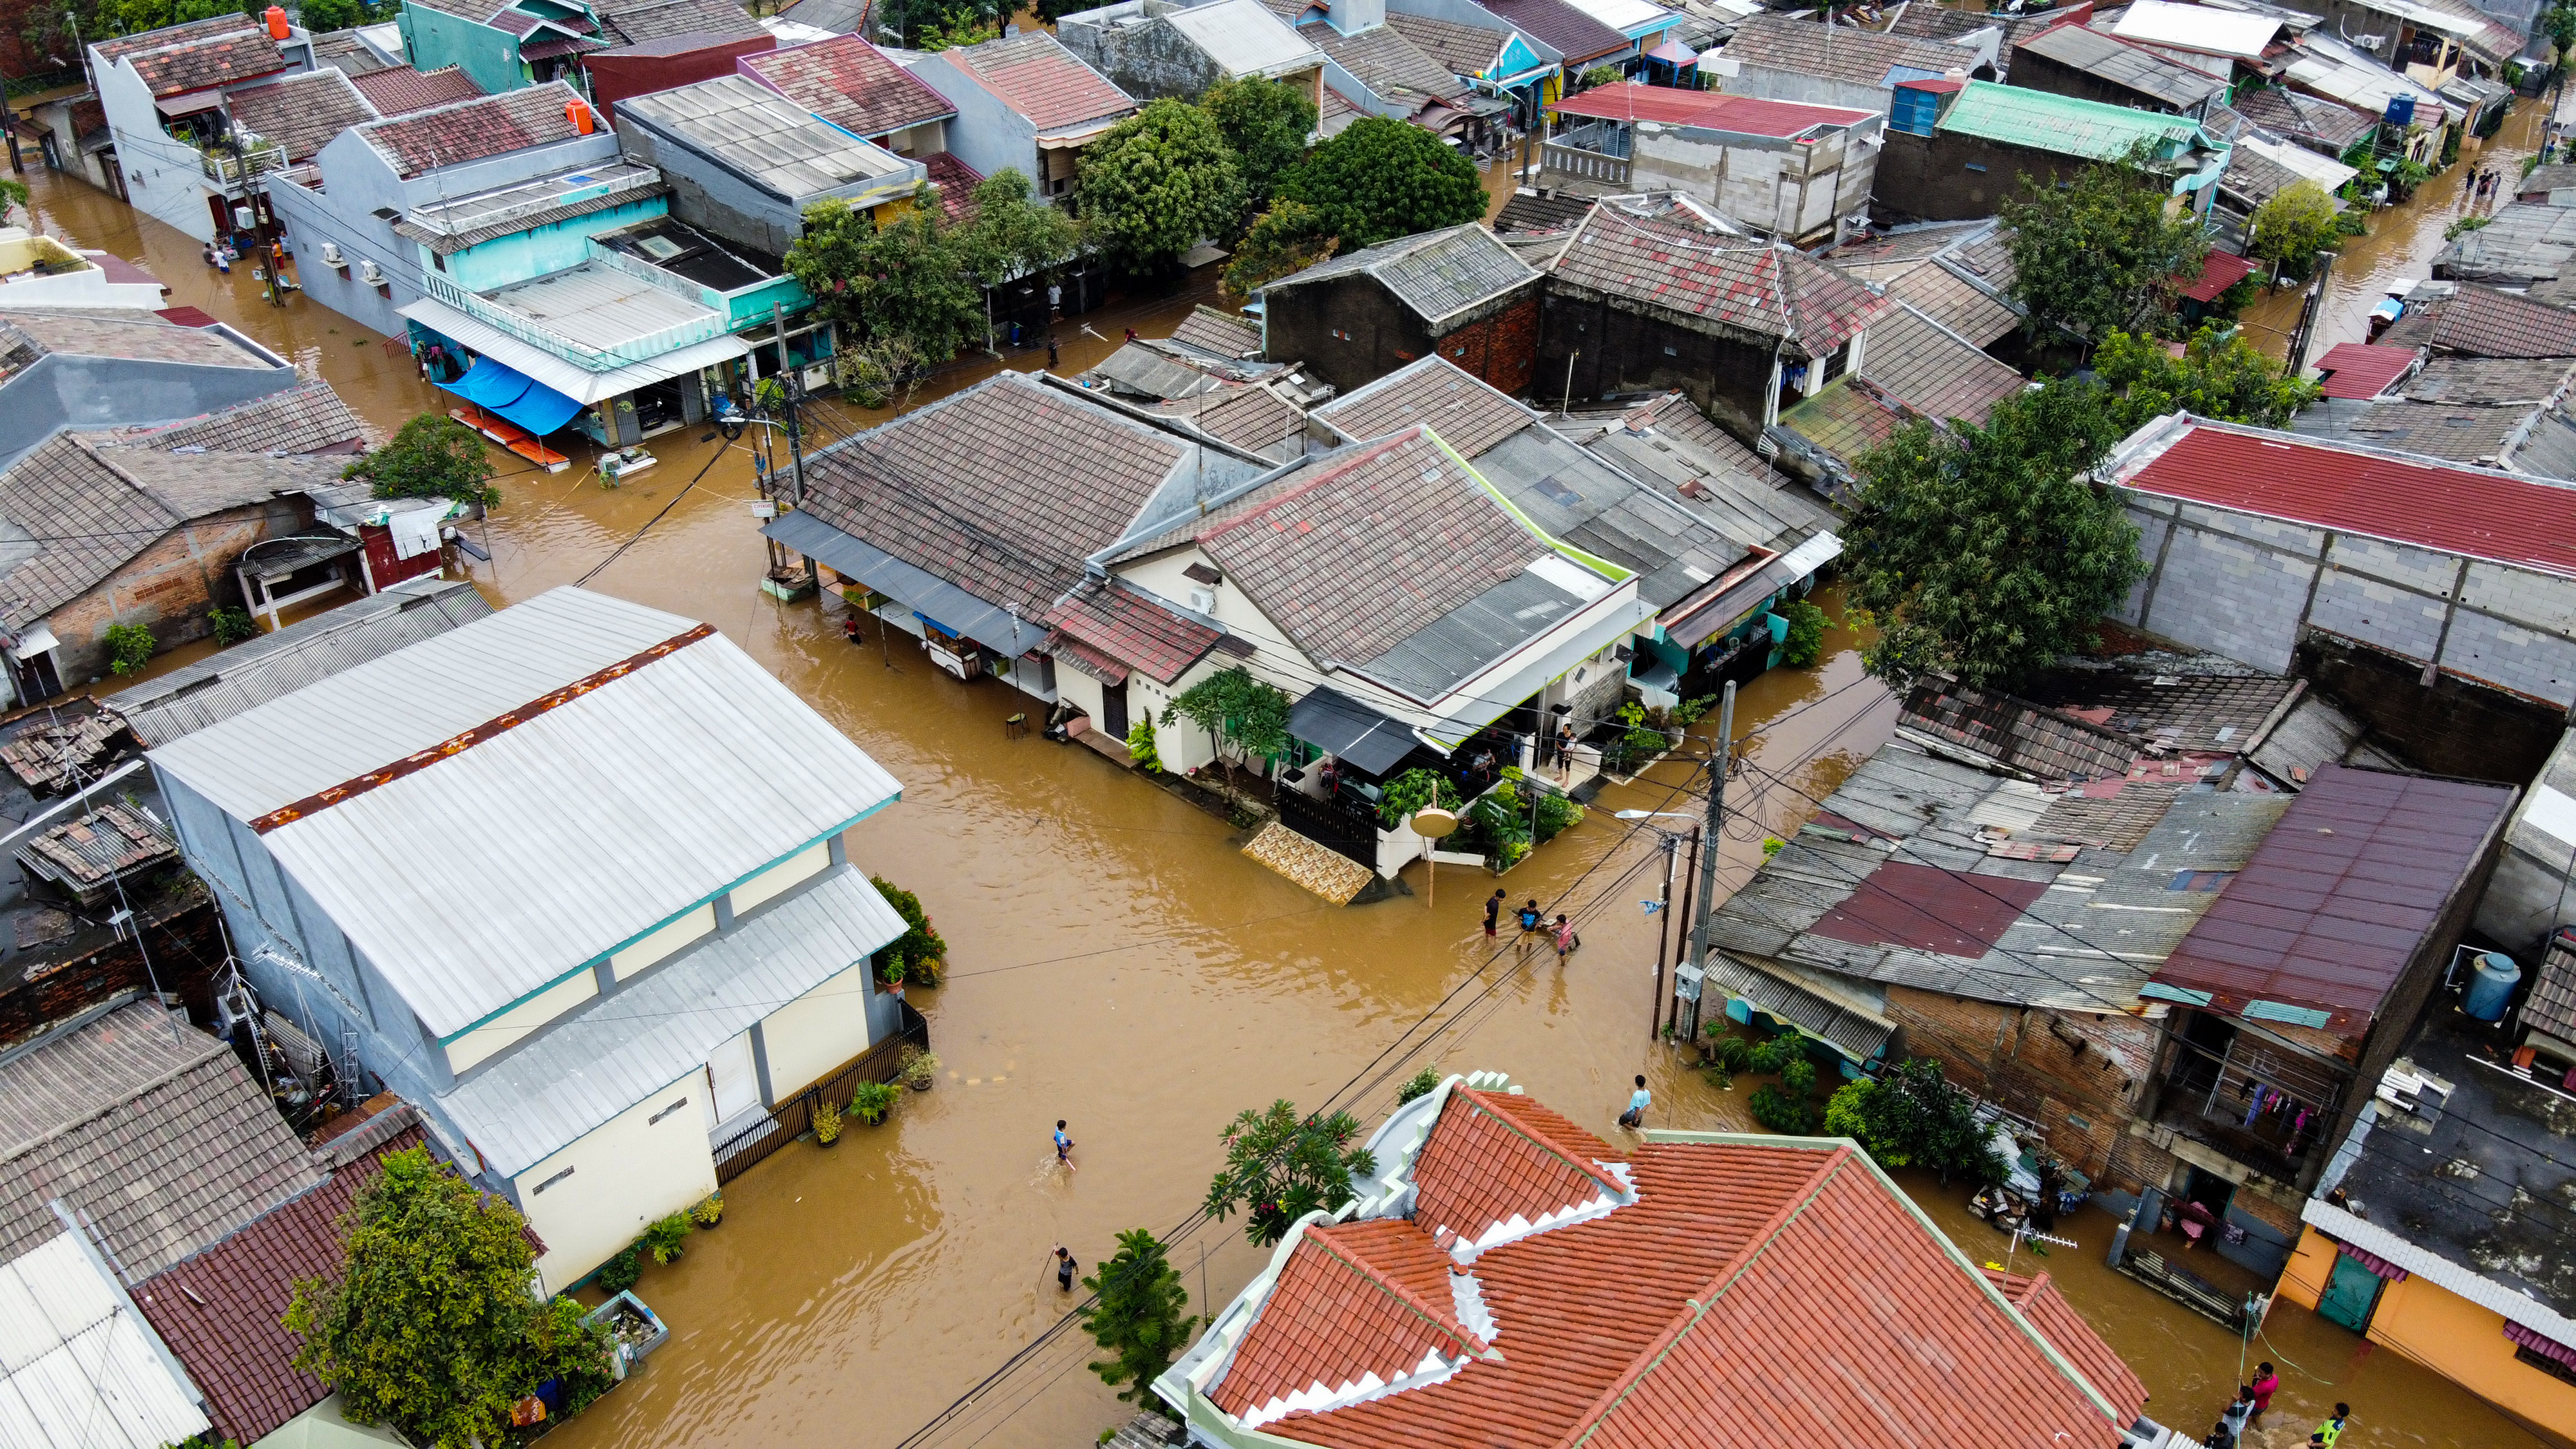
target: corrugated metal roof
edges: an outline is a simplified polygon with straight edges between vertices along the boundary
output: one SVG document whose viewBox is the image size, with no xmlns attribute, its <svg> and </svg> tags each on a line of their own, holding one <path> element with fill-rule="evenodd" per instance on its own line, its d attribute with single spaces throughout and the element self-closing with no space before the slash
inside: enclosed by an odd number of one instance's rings
<svg viewBox="0 0 2576 1449">
<path fill-rule="evenodd" d="M 1652 121 L 1729 133 L 1782 138 L 1801 136 L 1822 128 L 1847 128 L 1869 122 L 1874 112 L 1627 82 L 1615 86 L 1596 87 L 1552 104 L 1549 109 L 1557 114 L 1627 121 Z"/>
<path fill-rule="evenodd" d="M 862 962 L 903 934 L 907 925 L 860 871 L 843 866 L 799 893 L 743 919 L 735 929 L 709 938 L 610 997 L 602 998 L 439 1098 L 479 1151 L 504 1175 L 516 1175 L 680 1078 L 691 1077 L 674 1095 L 704 1092 L 694 1075 L 718 1045 L 857 964 L 863 968 L 832 989 L 864 998 L 875 986 Z"/>
<path fill-rule="evenodd" d="M 2133 0 L 2116 24 L 2113 33 L 2123 39 L 2208 54 L 2233 56 L 2250 62 L 2259 60 L 2284 21 L 2279 14 L 2237 12 L 2204 5 L 2175 3 L 2170 0 Z"/>
<path fill-rule="evenodd" d="M 2014 50 L 2024 50 L 2081 71 L 2159 103 L 2181 109 L 2194 107 L 2225 86 L 2221 80 L 2071 20 L 2016 44 Z"/>
<path fill-rule="evenodd" d="M 2514 788 L 2323 765 L 2260 847 L 2152 979 L 2162 987 L 2208 994 L 2211 1007 L 2235 1015 L 2257 1000 L 2328 1012 L 2327 1029 L 2348 1040 L 2361 1039 L 2459 891 L 2475 889 L 2486 850 L 2517 796 Z"/>
<path fill-rule="evenodd" d="M 192 1389 L 176 1371 L 118 1285 L 79 1240 L 66 1231 L 0 1268 L 0 1444 L 12 1449 L 154 1449 L 191 1440 L 211 1426 Z"/>
<path fill-rule="evenodd" d="M 1217 0 L 1213 3 L 1172 11 L 1164 19 L 1198 46 L 1229 77 L 1256 75 L 1275 77 L 1304 69 L 1322 67 L 1325 55 L 1256 0 Z"/>
<path fill-rule="evenodd" d="M 2120 159 L 2139 141 L 2153 141 L 2178 148 L 2192 143 L 2201 133 L 2197 121 L 1991 82 L 1970 81 L 1943 113 L 1936 129 L 2034 149 L 2101 160 Z"/>
<path fill-rule="evenodd" d="M 436 1034 L 451 1035 L 899 795 L 894 778 L 734 644 L 717 635 L 678 649 L 537 717 L 387 784 L 269 831 L 263 841 Z M 366 663 L 152 751 L 154 764 L 244 822 L 454 738 L 689 630 L 691 620 L 575 588 L 560 588 L 453 631 Z"/>
<path fill-rule="evenodd" d="M 792 202 L 866 183 L 896 184 L 919 177 L 915 164 L 840 129 L 743 76 L 731 75 L 617 102 L 617 113 L 669 133 L 756 186 Z"/>
</svg>

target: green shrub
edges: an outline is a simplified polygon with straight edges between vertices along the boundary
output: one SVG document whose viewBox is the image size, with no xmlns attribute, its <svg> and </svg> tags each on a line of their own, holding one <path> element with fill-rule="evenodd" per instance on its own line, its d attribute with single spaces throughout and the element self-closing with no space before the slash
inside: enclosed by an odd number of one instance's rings
<svg viewBox="0 0 2576 1449">
<path fill-rule="evenodd" d="M 1822 608 L 1811 602 L 1801 599 L 1785 603 L 1776 610 L 1788 623 L 1786 637 L 1782 645 L 1782 663 L 1790 667 L 1803 668 L 1813 666 L 1822 656 L 1828 619 Z"/>
<path fill-rule="evenodd" d="M 683 1211 L 673 1213 L 648 1225 L 641 1241 L 656 1263 L 666 1265 L 683 1254 L 691 1226 L 689 1214 Z"/>
<path fill-rule="evenodd" d="M 1536 803 L 1536 841 L 1542 844 L 1584 819 L 1584 809 L 1567 797 L 1551 792 L 1541 792 Z"/>
<path fill-rule="evenodd" d="M 711 1229 L 720 1222 L 723 1211 L 723 1195 L 719 1192 L 704 1198 L 689 1210 L 689 1216 L 701 1229 Z"/>
<path fill-rule="evenodd" d="M 1399 1090 L 1399 1105 L 1412 1102 L 1436 1090 L 1441 1079 L 1435 1068 L 1426 1067 L 1403 1084 Z"/>
<path fill-rule="evenodd" d="M 109 655 L 111 671 L 119 677 L 137 673 L 147 665 L 155 650 L 155 640 L 149 629 L 139 624 L 117 623 L 107 627 L 104 638 Z"/>
<path fill-rule="evenodd" d="M 890 1112 L 901 1095 L 901 1088 L 891 1083 L 861 1083 L 854 1090 L 850 1105 L 850 1114 L 872 1125 L 881 1123 Z"/>
<path fill-rule="evenodd" d="M 1795 1035 L 1771 1037 L 1752 1047 L 1748 1055 L 1748 1069 L 1760 1075 L 1777 1075 L 1783 1072 L 1788 1062 L 1804 1051 Z"/>
<path fill-rule="evenodd" d="M 810 1115 L 811 1126 L 819 1145 L 828 1146 L 834 1143 L 841 1134 L 844 1124 L 842 1107 L 826 1099 L 817 1102 Z"/>
<path fill-rule="evenodd" d="M 245 608 L 216 608 L 210 612 L 209 619 L 218 647 L 226 647 L 253 637 L 258 631 L 253 617 Z"/>
<path fill-rule="evenodd" d="M 628 1290 L 639 1280 L 644 1246 L 640 1240 L 613 1256 L 598 1270 L 595 1281 L 599 1288 L 611 1295 Z"/>
<path fill-rule="evenodd" d="M 1709 1052 L 1713 1063 L 1730 1074 L 1747 1070 L 1754 1049 L 1745 1040 L 1726 1031 L 1727 1022 L 1722 1021 L 1709 1024 L 1707 1033 L 1717 1040 Z"/>
<path fill-rule="evenodd" d="M 946 942 L 935 930 L 915 893 L 903 889 L 880 877 L 871 876 L 872 884 L 908 925 L 905 934 L 883 949 L 898 955 L 908 964 L 908 980 L 924 986 L 938 986 L 946 949 Z"/>
<path fill-rule="evenodd" d="M 1749 1104 L 1753 1115 L 1760 1124 L 1773 1131 L 1788 1135 L 1809 1135 L 1814 1129 L 1812 1109 L 1806 1100 L 1789 1096 L 1774 1086 L 1766 1084 L 1753 1091 Z"/>
<path fill-rule="evenodd" d="M 1386 782 L 1379 803 L 1379 823 L 1385 829 L 1395 829 L 1402 825 L 1419 809 L 1431 807 L 1454 810 L 1460 805 L 1460 794 L 1445 778 L 1428 769 L 1418 768 L 1403 773 Z"/>
<path fill-rule="evenodd" d="M 1154 726 L 1149 716 L 1135 721 L 1126 739 L 1126 743 L 1132 758 L 1143 771 L 1153 774 L 1163 769 L 1156 746 Z"/>
<path fill-rule="evenodd" d="M 1825 1122 L 1828 1134 L 1853 1138 L 1884 1167 L 1922 1166 L 1935 1170 L 1945 1183 L 1955 1174 L 1983 1185 L 2001 1181 L 2009 1169 L 1994 1148 L 1990 1129 L 1974 1117 L 1975 1101 L 1945 1078 L 1937 1060 L 1910 1058 L 1886 1070 L 1878 1080 L 1856 1080 L 1837 1091 L 1828 1103 Z"/>
<path fill-rule="evenodd" d="M 1778 837 L 1766 836 L 1762 843 L 1763 854 L 1766 861 L 1776 856 L 1785 846 L 1786 842 Z"/>
</svg>

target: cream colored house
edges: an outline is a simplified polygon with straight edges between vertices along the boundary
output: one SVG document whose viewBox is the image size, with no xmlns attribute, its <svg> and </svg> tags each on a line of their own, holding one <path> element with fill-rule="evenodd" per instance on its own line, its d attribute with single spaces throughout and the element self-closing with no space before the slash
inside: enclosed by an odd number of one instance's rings
<svg viewBox="0 0 2576 1449">
<path fill-rule="evenodd" d="M 869 957 L 902 934 L 905 924 L 848 857 L 847 832 L 901 793 L 876 762 L 709 625 L 566 587 L 330 677 L 151 753 L 190 864 L 214 886 L 244 970 L 270 1010 L 285 1012 L 338 1059 L 354 1053 L 364 1078 L 409 1098 L 466 1175 L 517 1203 L 547 1247 L 538 1267 L 548 1290 L 568 1288 L 662 1217 L 715 1190 L 718 1147 L 754 1138 L 770 1113 L 899 1029 L 901 1005 L 875 985 Z"/>
</svg>

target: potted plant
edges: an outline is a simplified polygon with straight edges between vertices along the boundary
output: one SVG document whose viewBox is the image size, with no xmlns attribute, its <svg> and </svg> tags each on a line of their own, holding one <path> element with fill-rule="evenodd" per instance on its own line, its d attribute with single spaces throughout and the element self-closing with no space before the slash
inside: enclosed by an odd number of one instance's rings
<svg viewBox="0 0 2576 1449">
<path fill-rule="evenodd" d="M 724 1207 L 722 1193 L 718 1192 L 710 1195 L 693 1206 L 689 1211 L 691 1217 L 701 1230 L 713 1229 L 720 1222 Z"/>
<path fill-rule="evenodd" d="M 862 1082 L 854 1089 L 849 1111 L 869 1125 L 877 1125 L 883 1122 L 901 1095 L 901 1089 L 893 1084 Z"/>
<path fill-rule="evenodd" d="M 817 1144 L 823 1147 L 830 1147 L 838 1141 L 843 1129 L 842 1109 L 826 1099 L 817 1103 L 812 1115 L 812 1128 Z"/>
<path fill-rule="evenodd" d="M 657 1264 L 666 1265 L 682 1255 L 690 1226 L 690 1218 L 686 1212 L 675 1212 L 648 1225 L 641 1241 Z"/>
<path fill-rule="evenodd" d="M 904 959 L 899 953 L 890 958 L 882 973 L 888 993 L 900 999 L 903 995 L 907 968 Z"/>
<path fill-rule="evenodd" d="M 935 1053 L 917 1046 L 907 1046 L 902 1053 L 897 1080 L 914 1091 L 928 1091 L 935 1083 L 942 1063 Z"/>
</svg>

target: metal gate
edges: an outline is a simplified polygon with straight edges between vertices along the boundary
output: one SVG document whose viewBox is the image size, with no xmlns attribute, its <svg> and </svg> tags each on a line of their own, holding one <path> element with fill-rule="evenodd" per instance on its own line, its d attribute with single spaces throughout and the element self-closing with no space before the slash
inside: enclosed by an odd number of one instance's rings
<svg viewBox="0 0 2576 1449">
<path fill-rule="evenodd" d="M 1377 863 L 1377 828 L 1374 816 L 1338 804 L 1322 801 L 1294 790 L 1282 789 L 1277 797 L 1281 821 L 1300 834 L 1374 871 Z"/>
</svg>

